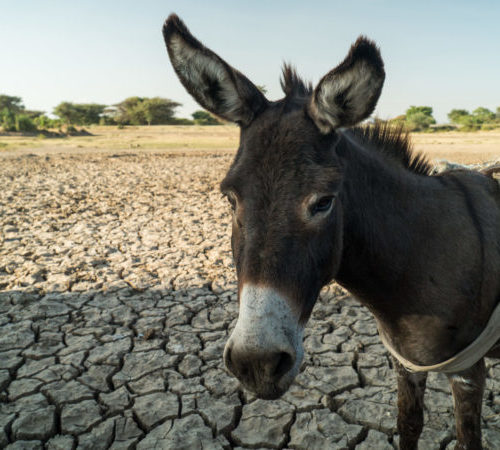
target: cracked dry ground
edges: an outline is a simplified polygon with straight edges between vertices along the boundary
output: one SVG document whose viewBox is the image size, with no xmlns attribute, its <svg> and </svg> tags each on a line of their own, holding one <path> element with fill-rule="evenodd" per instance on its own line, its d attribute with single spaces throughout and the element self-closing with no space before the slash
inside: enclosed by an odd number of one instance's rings
<svg viewBox="0 0 500 450">
<path fill-rule="evenodd" d="M 228 208 L 218 191 L 218 184 L 230 162 L 231 155 L 117 155 L 85 155 L 4 157 L 0 169 L 1 254 L 0 272 L 0 447 L 15 449 L 126 449 L 130 448 L 215 449 L 227 448 L 388 449 L 397 448 L 395 378 L 369 313 L 335 284 L 323 291 L 306 330 L 305 347 L 307 354 L 303 370 L 288 393 L 278 401 L 261 401 L 244 392 L 223 367 L 222 349 L 237 315 L 235 276 L 230 254 Z M 445 376 L 431 375 L 426 398 L 425 430 L 421 439 L 421 449 L 452 448 L 454 436 L 452 402 Z M 490 360 L 483 412 L 484 447 L 500 449 L 500 361 Z"/>
</svg>

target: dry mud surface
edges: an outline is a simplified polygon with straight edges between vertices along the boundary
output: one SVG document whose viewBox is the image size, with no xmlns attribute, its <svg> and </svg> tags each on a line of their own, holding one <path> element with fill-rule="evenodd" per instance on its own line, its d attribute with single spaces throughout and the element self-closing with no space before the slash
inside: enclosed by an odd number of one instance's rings
<svg viewBox="0 0 500 450">
<path fill-rule="evenodd" d="M 324 290 L 308 324 L 305 341 L 306 357 L 304 369 L 288 393 L 278 401 L 259 401 L 241 389 L 237 381 L 225 372 L 221 350 L 236 319 L 235 276 L 230 254 L 228 208 L 218 191 L 218 184 L 230 162 L 231 155 L 190 156 L 158 154 L 121 154 L 19 156 L 0 159 L 0 448 L 17 449 L 151 449 L 299 448 L 304 449 L 397 449 L 395 378 L 370 314 L 335 284 Z M 420 449 L 452 448 L 454 436 L 452 402 L 445 376 L 431 374 L 426 399 L 425 428 L 421 440 Z M 500 449 L 500 361 L 489 360 L 483 412 L 484 447 Z"/>
</svg>

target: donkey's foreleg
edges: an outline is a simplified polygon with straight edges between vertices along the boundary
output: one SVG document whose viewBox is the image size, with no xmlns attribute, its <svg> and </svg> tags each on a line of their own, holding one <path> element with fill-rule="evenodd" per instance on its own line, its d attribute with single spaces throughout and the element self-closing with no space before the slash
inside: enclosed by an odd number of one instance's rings
<svg viewBox="0 0 500 450">
<path fill-rule="evenodd" d="M 482 448 L 481 441 L 481 411 L 486 372 L 483 358 L 472 367 L 464 371 L 457 373 L 448 375 L 451 386 L 455 411 L 456 426 L 457 432 L 457 441 L 456 450 L 474 450 Z"/>
<path fill-rule="evenodd" d="M 427 373 L 412 373 L 407 371 L 397 360 L 393 359 L 397 376 L 398 392 L 398 414 L 397 425 L 400 438 L 400 450 L 414 450 L 418 448 L 418 440 L 423 428 L 423 410 Z"/>
</svg>

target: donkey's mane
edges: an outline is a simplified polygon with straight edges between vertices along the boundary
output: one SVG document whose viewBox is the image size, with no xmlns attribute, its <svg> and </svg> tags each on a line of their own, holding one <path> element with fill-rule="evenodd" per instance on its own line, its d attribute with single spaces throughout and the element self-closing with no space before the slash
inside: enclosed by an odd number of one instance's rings
<svg viewBox="0 0 500 450">
<path fill-rule="evenodd" d="M 312 94 L 313 90 L 311 82 L 305 82 L 297 73 L 295 68 L 291 65 L 284 62 L 282 70 L 282 76 L 280 82 L 282 89 L 285 94 L 287 99 L 299 97 L 302 98 L 306 97 Z"/>
<path fill-rule="evenodd" d="M 412 172 L 421 175 L 430 175 L 432 172 L 432 167 L 423 154 L 417 153 L 413 150 L 408 132 L 401 126 L 395 126 L 387 122 L 376 122 L 375 124 L 351 128 L 352 133 L 364 143 L 371 144 L 371 147 L 386 157 L 401 164 L 403 167 Z M 283 63 L 282 76 L 280 82 L 282 89 L 286 96 L 285 100 L 285 104 L 301 103 L 312 94 L 313 90 L 312 84 L 303 80 L 297 73 L 296 69 L 288 63 Z"/>
<path fill-rule="evenodd" d="M 432 167 L 424 155 L 413 150 L 409 134 L 403 127 L 381 122 L 377 122 L 374 124 L 355 127 L 351 129 L 354 135 L 360 139 L 363 143 L 371 144 L 372 148 L 384 156 L 403 165 L 403 167 L 412 172 L 421 175 L 430 175 L 432 171 Z"/>
</svg>

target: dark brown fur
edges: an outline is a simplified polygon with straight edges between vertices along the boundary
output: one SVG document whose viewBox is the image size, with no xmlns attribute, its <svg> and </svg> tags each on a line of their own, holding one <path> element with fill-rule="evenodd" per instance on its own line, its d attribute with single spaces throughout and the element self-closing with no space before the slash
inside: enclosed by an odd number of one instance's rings
<svg viewBox="0 0 500 450">
<path fill-rule="evenodd" d="M 450 358 L 473 341 L 482 330 L 500 299 L 500 189 L 497 182 L 482 174 L 469 171 L 455 171 L 433 176 L 425 158 L 412 152 L 407 134 L 385 125 L 339 129 L 336 124 L 349 126 L 368 116 L 377 101 L 384 75 L 380 54 L 374 43 L 362 38 L 353 46 L 344 62 L 325 76 L 315 90 L 301 80 L 290 66 L 285 66 L 282 81 L 285 99 L 268 103 L 246 78 L 194 39 L 176 15 L 167 21 L 164 36 L 176 71 L 190 93 L 214 113 L 242 124 L 240 146 L 234 161 L 221 185 L 222 192 L 228 196 L 234 208 L 232 246 L 240 287 L 247 281 L 272 286 L 290 299 L 302 322 L 307 321 L 321 287 L 335 279 L 357 297 L 372 313 L 397 352 L 416 364 L 431 365 Z M 480 415 L 484 378 L 484 364 L 482 360 L 465 372 L 450 375 L 456 410 L 458 448 L 481 448 Z M 415 449 L 423 424 L 423 397 L 426 375 L 413 376 L 396 362 L 398 381 L 398 423 L 402 449 Z M 193 85 L 185 62 L 175 59 L 176 50 L 170 46 L 173 35 L 204 55 L 211 55 L 221 72 L 200 75 L 211 78 L 209 85 L 225 83 L 227 100 L 212 99 L 205 86 Z M 303 219 L 307 209 L 303 204 L 311 193 L 335 198 L 331 213 L 323 220 Z M 335 94 L 342 84 L 336 85 L 336 78 L 353 75 L 353 83 L 332 98 L 331 110 L 314 101 L 324 83 L 330 83 L 326 92 Z M 373 74 L 373 87 L 365 100 L 356 93 L 356 69 L 361 63 Z M 239 107 L 231 110 L 226 107 L 233 94 Z M 191 71 L 204 71 L 203 66 L 194 64 Z"/>
</svg>

